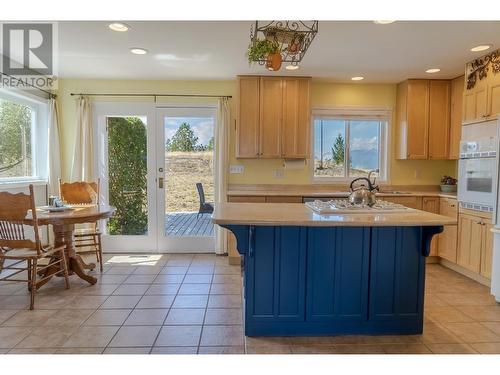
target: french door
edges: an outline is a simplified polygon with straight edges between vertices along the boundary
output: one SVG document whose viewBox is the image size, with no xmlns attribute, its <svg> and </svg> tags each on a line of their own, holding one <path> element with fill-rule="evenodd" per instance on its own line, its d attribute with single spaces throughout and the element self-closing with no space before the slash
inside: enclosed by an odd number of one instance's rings
<svg viewBox="0 0 500 375">
<path fill-rule="evenodd" d="M 114 217 L 101 223 L 103 234 L 103 250 L 110 252 L 214 252 L 214 230 L 209 215 L 198 215 L 199 199 L 195 182 L 202 182 L 209 198 L 213 196 L 213 145 L 213 128 L 215 124 L 215 108 L 158 108 L 150 103 L 126 103 L 96 102 L 94 106 L 94 121 L 95 169 L 101 185 L 100 202 L 115 206 L 117 210 Z"/>
</svg>

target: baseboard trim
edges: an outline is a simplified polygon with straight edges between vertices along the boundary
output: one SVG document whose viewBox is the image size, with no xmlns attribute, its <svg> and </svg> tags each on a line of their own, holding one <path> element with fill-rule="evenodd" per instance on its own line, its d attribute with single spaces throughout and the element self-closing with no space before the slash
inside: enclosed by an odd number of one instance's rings
<svg viewBox="0 0 500 375">
<path fill-rule="evenodd" d="M 446 267 L 467 277 L 472 279 L 477 282 L 488 287 L 491 287 L 491 280 L 484 277 L 464 268 L 460 266 L 445 259 L 440 258 L 439 263 L 440 264 Z"/>
</svg>

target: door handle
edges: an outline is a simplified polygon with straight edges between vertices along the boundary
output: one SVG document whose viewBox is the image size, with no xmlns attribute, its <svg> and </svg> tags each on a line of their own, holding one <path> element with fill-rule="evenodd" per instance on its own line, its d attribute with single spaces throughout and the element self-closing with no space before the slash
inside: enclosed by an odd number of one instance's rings
<svg viewBox="0 0 500 375">
<path fill-rule="evenodd" d="M 164 178 L 162 177 L 161 176 L 158 180 L 158 187 L 161 189 L 163 189 L 164 185 Z"/>
</svg>

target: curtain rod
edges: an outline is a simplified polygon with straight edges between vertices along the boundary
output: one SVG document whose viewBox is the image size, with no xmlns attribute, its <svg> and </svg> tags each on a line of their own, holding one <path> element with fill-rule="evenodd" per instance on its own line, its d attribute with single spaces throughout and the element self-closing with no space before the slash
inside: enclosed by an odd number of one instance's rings
<svg viewBox="0 0 500 375">
<path fill-rule="evenodd" d="M 233 98 L 229 95 L 215 95 L 193 94 L 157 94 L 135 93 L 115 93 L 117 94 L 109 93 L 71 93 L 70 96 L 97 96 L 132 97 L 151 97 L 155 98 L 155 102 L 157 97 L 189 97 L 212 98 Z"/>
<path fill-rule="evenodd" d="M 30 84 L 21 80 L 22 79 L 17 78 L 5 73 L 1 72 L 0 71 L 0 76 L 5 76 L 15 80 L 22 83 L 23 85 L 28 86 L 29 86 L 42 92 L 48 95 L 49 97 L 49 99 L 53 99 L 57 98 L 57 95 L 52 93 L 51 92 L 40 88 L 36 86 Z"/>
</svg>

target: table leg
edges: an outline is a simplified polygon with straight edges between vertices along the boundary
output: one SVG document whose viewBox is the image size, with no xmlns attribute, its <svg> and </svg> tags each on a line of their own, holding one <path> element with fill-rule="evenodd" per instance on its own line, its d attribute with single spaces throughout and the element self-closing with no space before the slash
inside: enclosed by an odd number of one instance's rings
<svg viewBox="0 0 500 375">
<path fill-rule="evenodd" d="M 56 246 L 65 245 L 66 257 L 68 264 L 68 274 L 71 275 L 74 273 L 78 275 L 82 279 L 90 283 L 90 284 L 94 284 L 98 281 L 96 278 L 85 273 L 84 269 L 92 265 L 86 265 L 76 253 L 73 242 L 74 225 L 53 225 Z M 95 265 L 92 266 L 95 268 Z"/>
<path fill-rule="evenodd" d="M 85 262 L 80 255 L 76 254 L 76 257 L 80 263 L 82 267 L 82 268 L 86 269 L 90 269 L 91 270 L 95 269 L 96 265 L 95 263 L 85 263 Z"/>
</svg>

